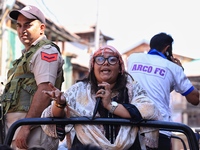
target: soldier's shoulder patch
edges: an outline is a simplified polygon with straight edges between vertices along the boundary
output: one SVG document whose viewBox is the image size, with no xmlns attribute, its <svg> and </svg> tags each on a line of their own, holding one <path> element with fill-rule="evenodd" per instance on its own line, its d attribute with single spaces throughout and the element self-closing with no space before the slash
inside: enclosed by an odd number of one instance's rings
<svg viewBox="0 0 200 150">
<path fill-rule="evenodd" d="M 44 52 L 41 52 L 41 59 L 45 61 L 50 62 L 57 61 L 58 57 L 58 53 L 49 54 Z"/>
</svg>

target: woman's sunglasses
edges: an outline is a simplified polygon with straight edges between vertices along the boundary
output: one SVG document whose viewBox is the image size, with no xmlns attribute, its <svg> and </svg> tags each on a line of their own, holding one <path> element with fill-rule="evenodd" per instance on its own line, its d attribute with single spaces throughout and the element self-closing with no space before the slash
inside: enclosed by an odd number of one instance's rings
<svg viewBox="0 0 200 150">
<path fill-rule="evenodd" d="M 100 65 L 104 64 L 106 60 L 107 60 L 107 61 L 110 65 L 114 65 L 119 61 L 118 58 L 119 57 L 114 56 L 110 56 L 107 58 L 102 57 L 104 56 L 98 56 L 94 58 L 95 62 L 99 65 Z"/>
</svg>

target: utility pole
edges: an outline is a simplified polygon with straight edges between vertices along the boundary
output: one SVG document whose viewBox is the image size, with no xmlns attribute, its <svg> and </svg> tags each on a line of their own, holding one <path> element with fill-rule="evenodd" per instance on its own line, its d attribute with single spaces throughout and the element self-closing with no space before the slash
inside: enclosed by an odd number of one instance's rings
<svg viewBox="0 0 200 150">
<path fill-rule="evenodd" d="M 99 47 L 100 31 L 99 26 L 99 0 L 97 0 L 97 10 L 96 14 L 97 12 L 96 21 L 95 34 L 95 48 L 93 52 L 94 54 L 94 51 L 98 49 Z"/>
</svg>

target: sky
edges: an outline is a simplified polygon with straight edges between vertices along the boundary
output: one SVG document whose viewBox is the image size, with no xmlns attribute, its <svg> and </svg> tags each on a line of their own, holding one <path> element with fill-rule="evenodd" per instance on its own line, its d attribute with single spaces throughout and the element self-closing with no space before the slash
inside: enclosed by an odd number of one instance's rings
<svg viewBox="0 0 200 150">
<path fill-rule="evenodd" d="M 113 46 L 119 50 L 122 53 L 142 42 L 149 42 L 152 36 L 158 33 L 163 32 L 169 34 L 173 37 L 174 41 L 173 48 L 174 53 L 185 56 L 197 59 L 200 58 L 200 48 L 199 44 L 200 38 L 200 11 L 199 4 L 198 0 L 24 0 L 30 4 L 34 2 L 41 7 L 45 7 L 47 10 L 45 13 L 49 14 L 55 17 L 50 17 L 54 20 L 59 24 L 63 25 L 66 29 L 73 32 L 75 28 L 82 26 L 83 27 L 88 27 L 96 23 L 98 18 L 99 27 L 101 31 L 104 35 L 108 36 L 114 39 L 114 40 L 108 42 L 108 44 Z"/>
</svg>

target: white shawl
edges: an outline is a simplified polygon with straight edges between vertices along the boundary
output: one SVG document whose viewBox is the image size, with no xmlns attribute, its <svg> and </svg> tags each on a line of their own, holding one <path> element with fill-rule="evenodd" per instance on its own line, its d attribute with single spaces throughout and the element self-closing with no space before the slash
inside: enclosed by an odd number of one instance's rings
<svg viewBox="0 0 200 150">
<path fill-rule="evenodd" d="M 102 125 L 86 125 L 78 124 L 74 127 L 77 137 L 81 143 L 86 144 L 92 144 L 100 147 L 106 150 L 125 150 L 131 147 L 135 140 L 136 136 L 138 132 L 138 127 L 132 126 L 134 127 L 128 126 L 121 126 L 121 127 L 114 143 L 112 145 L 110 142 L 104 135 L 104 129 Z M 82 82 L 77 82 L 79 83 L 74 84 L 71 88 L 64 93 L 64 95 L 70 107 L 70 115 L 74 117 L 81 116 L 86 116 L 91 117 L 92 115 L 96 100 L 95 99 L 95 95 L 91 95 L 91 89 L 90 85 Z M 153 102 L 147 97 L 145 91 L 139 85 L 138 83 L 133 81 L 130 78 L 127 85 L 129 98 L 130 103 L 136 106 L 140 112 L 143 118 L 146 119 L 158 120 L 161 115 L 158 110 L 155 106 Z M 148 128 L 144 128 L 140 128 L 140 133 L 145 133 L 145 138 L 143 143 L 144 143 L 150 147 L 157 147 L 158 141 L 158 129 Z M 43 125 L 43 131 L 50 136 L 57 137 L 56 130 L 54 125 Z M 51 110 L 51 106 L 44 110 L 42 117 L 53 117 Z"/>
</svg>

